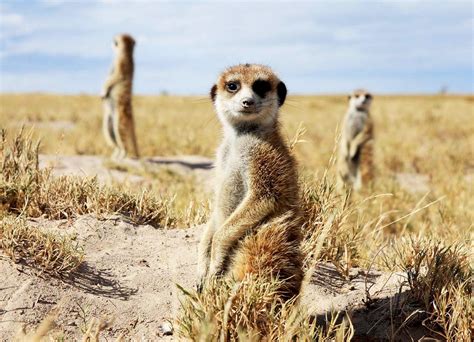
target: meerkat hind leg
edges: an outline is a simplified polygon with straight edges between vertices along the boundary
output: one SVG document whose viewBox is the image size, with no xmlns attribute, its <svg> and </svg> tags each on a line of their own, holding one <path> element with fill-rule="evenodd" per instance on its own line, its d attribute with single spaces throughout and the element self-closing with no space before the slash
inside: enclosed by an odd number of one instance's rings
<svg viewBox="0 0 474 342">
<path fill-rule="evenodd" d="M 104 105 L 103 128 L 103 134 L 107 144 L 111 147 L 115 147 L 117 144 L 116 137 L 114 129 L 114 119 L 115 115 L 114 111 L 114 107 L 111 99 L 105 99 L 104 101 Z"/>
<path fill-rule="evenodd" d="M 280 290 L 282 296 L 287 299 L 291 298 L 299 293 L 303 277 L 302 264 L 302 255 L 299 249 L 300 238 L 289 238 L 294 235 L 300 236 L 299 226 L 289 218 L 282 217 L 271 221 L 261 226 L 255 234 L 248 235 L 241 241 L 240 246 L 237 250 L 234 259 L 234 263 L 232 268 L 233 278 L 238 281 L 243 280 L 248 273 L 258 277 L 263 277 L 268 280 L 272 279 L 282 281 Z M 278 249 L 274 248 L 278 245 Z"/>
<path fill-rule="evenodd" d="M 353 187 L 355 191 L 359 191 L 362 187 L 362 179 L 361 175 L 360 170 L 357 170 L 357 172 L 353 180 Z"/>
</svg>

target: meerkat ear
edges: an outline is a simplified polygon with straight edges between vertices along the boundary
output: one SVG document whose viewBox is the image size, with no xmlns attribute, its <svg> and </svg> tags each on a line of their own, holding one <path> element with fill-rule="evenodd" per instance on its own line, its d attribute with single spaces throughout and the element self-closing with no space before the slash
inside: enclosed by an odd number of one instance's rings
<svg viewBox="0 0 474 342">
<path fill-rule="evenodd" d="M 285 84 L 284 83 L 280 81 L 278 85 L 277 86 L 278 103 L 280 107 L 281 106 L 284 104 L 286 97 L 287 93 L 287 89 Z"/>
<path fill-rule="evenodd" d="M 210 91 L 210 97 L 213 103 L 214 101 L 215 103 L 215 99 L 217 94 L 217 85 L 213 85 Z"/>
<path fill-rule="evenodd" d="M 352 96 L 350 93 L 347 97 L 348 100 L 350 100 Z"/>
</svg>

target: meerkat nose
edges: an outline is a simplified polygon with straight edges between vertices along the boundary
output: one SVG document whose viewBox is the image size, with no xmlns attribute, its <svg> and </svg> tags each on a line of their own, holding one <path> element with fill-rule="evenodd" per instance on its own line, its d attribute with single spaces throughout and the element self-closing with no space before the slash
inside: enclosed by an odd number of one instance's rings
<svg viewBox="0 0 474 342">
<path fill-rule="evenodd" d="M 249 97 L 242 99 L 242 101 L 241 102 L 243 107 L 248 108 L 254 105 L 255 103 L 254 99 L 253 99 Z"/>
</svg>

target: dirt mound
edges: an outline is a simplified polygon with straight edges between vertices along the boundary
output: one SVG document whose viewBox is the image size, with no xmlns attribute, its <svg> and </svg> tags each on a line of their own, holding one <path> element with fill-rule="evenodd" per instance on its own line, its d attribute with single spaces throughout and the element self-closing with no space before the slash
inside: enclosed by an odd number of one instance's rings
<svg viewBox="0 0 474 342">
<path fill-rule="evenodd" d="M 117 216 L 102 221 L 88 215 L 73 221 L 48 221 L 43 219 L 31 220 L 31 224 L 48 231 L 76 236 L 77 241 L 84 247 L 86 257 L 84 265 L 71 278 L 63 281 L 40 276 L 38 272 L 4 258 L 0 259 L 0 272 L 3 276 L 0 292 L 2 308 L 0 312 L 0 335 L 5 341 L 16 334 L 21 325 L 36 326 L 54 306 L 59 306 L 58 324 L 66 333 L 67 339 L 78 338 L 81 330 L 94 318 L 105 317 L 114 318 L 113 324 L 102 336 L 116 337 L 123 333 L 129 338 L 154 340 L 172 338 L 162 335 L 160 328 L 163 323 L 173 320 L 179 308 L 179 291 L 175 284 L 189 288 L 194 286 L 197 248 L 201 228 L 162 230 L 147 226 L 134 225 Z M 357 324 L 358 334 L 363 335 L 383 316 L 376 310 L 377 319 L 371 316 L 368 303 L 379 310 L 399 292 L 403 277 L 398 274 L 385 274 L 374 271 L 368 272 L 358 269 L 351 270 L 351 280 L 346 280 L 339 276 L 334 267 L 328 264 L 321 264 L 317 269 L 310 284 L 304 289 L 303 302 L 317 318 L 322 318 L 334 309 L 354 312 L 353 320 Z M 381 328 L 371 330 L 378 337 L 383 337 L 387 326 L 377 322 Z"/>
<path fill-rule="evenodd" d="M 193 287 L 196 264 L 195 259 L 199 228 L 164 230 L 159 230 L 149 226 L 135 226 L 117 217 L 104 221 L 100 221 L 90 216 L 83 216 L 71 224 L 66 221 L 56 221 L 36 220 L 32 223 L 47 230 L 76 235 L 78 241 L 84 248 L 86 257 L 84 265 L 71 278 L 64 281 L 53 279 L 44 279 L 33 270 L 14 264 L 5 258 L 0 261 L 0 274 L 4 275 L 0 291 L 3 301 L 0 313 L 0 336 L 7 339 L 16 333 L 21 323 L 36 326 L 55 305 L 60 307 L 58 324 L 72 337 L 79 337 L 76 335 L 92 318 L 105 316 L 114 318 L 112 328 L 105 333 L 113 337 L 125 332 L 129 337 L 154 339 L 158 336 L 162 322 L 173 319 L 179 306 L 176 283 L 186 287 Z"/>
<path fill-rule="evenodd" d="M 173 321 L 179 309 L 179 292 L 176 283 L 188 289 L 195 285 L 197 246 L 202 227 L 180 229 L 156 229 L 148 225 L 134 225 L 121 216 L 111 216 L 102 221 L 88 214 L 73 220 L 52 221 L 44 219 L 32 219 L 28 222 L 42 230 L 73 236 L 85 252 L 85 263 L 70 278 L 63 280 L 42 276 L 38 271 L 20 264 L 15 264 L 9 259 L 0 255 L 0 337 L 4 342 L 16 335 L 21 326 L 36 327 L 54 307 L 58 308 L 57 325 L 64 331 L 66 340 L 77 340 L 93 319 L 104 317 L 114 320 L 102 336 L 113 337 L 123 335 L 135 340 L 177 339 L 176 335 L 164 337 L 161 328 L 164 323 Z M 400 285 L 405 279 L 402 274 L 389 274 L 372 270 L 352 269 L 348 278 L 342 278 L 333 265 L 322 263 L 317 268 L 309 284 L 303 289 L 302 302 L 321 323 L 333 311 L 346 311 L 350 313 L 358 338 L 386 339 L 390 330 L 390 314 L 393 303 L 403 300 L 405 288 Z M 117 170 L 108 169 L 102 158 L 95 156 L 49 156 L 41 155 L 40 166 L 52 166 L 54 175 L 98 176 L 101 181 L 107 182 L 111 180 L 138 182 L 147 181 L 144 177 Z M 194 156 L 168 158 L 156 157 L 139 161 L 133 160 L 124 161 L 127 167 L 150 169 L 171 168 L 176 172 L 196 175 L 201 181 L 209 181 L 212 163 L 209 159 Z M 417 332 L 409 331 L 415 337 Z"/>
</svg>

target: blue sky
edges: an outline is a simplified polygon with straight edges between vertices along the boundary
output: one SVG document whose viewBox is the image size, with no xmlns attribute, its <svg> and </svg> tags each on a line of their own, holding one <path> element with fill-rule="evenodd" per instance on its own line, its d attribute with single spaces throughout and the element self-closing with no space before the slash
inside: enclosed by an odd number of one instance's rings
<svg viewBox="0 0 474 342">
<path fill-rule="evenodd" d="M 473 6 L 470 1 L 420 0 L 376 1 L 315 1 L 311 2 L 177 1 L 170 2 L 126 0 L 76 1 L 71 0 L 19 1 L 1 0 L 0 5 L 0 92 L 38 91 L 64 93 L 98 93 L 112 62 L 111 40 L 116 33 L 127 32 L 136 37 L 135 64 L 135 93 L 154 94 L 164 91 L 180 94 L 203 94 L 207 92 L 219 72 L 227 66 L 243 62 L 253 62 L 267 64 L 274 68 L 285 82 L 292 93 L 345 93 L 356 87 L 365 87 L 376 93 L 433 93 L 445 85 L 451 93 L 473 93 Z"/>
</svg>

